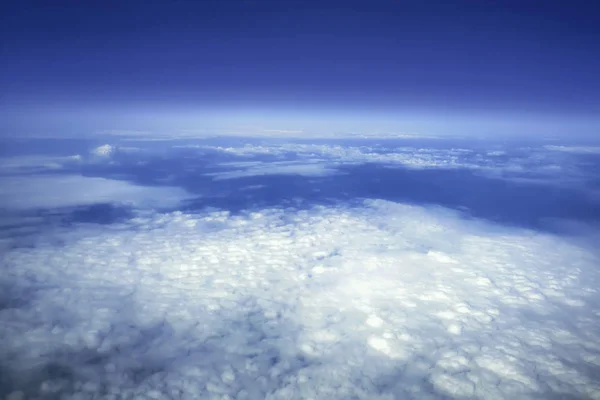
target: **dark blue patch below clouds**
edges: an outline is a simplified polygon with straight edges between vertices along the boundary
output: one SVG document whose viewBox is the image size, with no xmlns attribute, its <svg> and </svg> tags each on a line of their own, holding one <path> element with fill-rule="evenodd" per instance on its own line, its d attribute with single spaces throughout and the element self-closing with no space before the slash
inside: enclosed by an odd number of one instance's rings
<svg viewBox="0 0 600 400">
<path fill-rule="evenodd" d="M 181 187 L 192 195 L 177 208 L 189 212 L 201 211 L 208 207 L 237 212 L 268 207 L 309 207 L 315 204 L 359 203 L 361 199 L 370 198 L 422 205 L 436 205 L 460 210 L 466 215 L 503 224 L 547 231 L 561 231 L 565 225 L 559 222 L 564 221 L 595 225 L 600 221 L 599 198 L 600 182 L 596 174 L 600 167 L 600 155 L 555 152 L 527 143 L 516 143 L 453 141 L 318 141 L 329 149 L 361 149 L 374 155 L 389 155 L 411 146 L 416 154 L 433 150 L 443 160 L 452 158 L 477 168 L 459 166 L 416 168 L 396 163 L 363 161 L 357 162 L 330 154 L 315 154 L 310 156 L 333 170 L 333 174 L 310 176 L 285 172 L 275 173 L 279 162 L 305 164 L 311 150 L 302 150 L 302 145 L 311 145 L 306 141 L 297 141 L 295 146 L 280 140 L 260 141 L 250 139 L 226 140 L 202 140 L 199 147 L 171 147 L 173 143 L 137 143 L 138 148 L 117 147 L 106 157 L 95 157 L 88 148 L 81 152 L 86 142 L 57 142 L 31 141 L 11 144 L 17 154 L 25 152 L 24 147 L 40 155 L 41 148 L 48 145 L 50 154 L 84 153 L 82 161 L 66 163 L 64 168 L 38 172 L 38 174 L 67 175 L 75 174 L 123 181 L 140 186 Z M 63 224 L 84 223 L 110 224 L 128 219 L 135 215 L 132 207 L 100 201 L 96 204 L 61 209 L 31 210 L 30 214 Z M 18 230 L 13 224 L 4 227 L 5 235 L 26 235 L 30 229 Z M 272 149 L 266 152 L 241 154 L 238 150 L 247 145 L 259 149 Z M 241 176 L 220 180 L 218 173 L 239 172 Z M 518 168 L 506 171 L 499 168 L 512 160 Z M 252 165 L 257 165 L 269 173 L 251 172 Z M 560 182 L 573 178 L 577 180 L 564 185 Z M 550 161 L 544 157 L 552 153 Z"/>
<path fill-rule="evenodd" d="M 208 174 L 234 170 L 243 172 L 247 167 L 226 164 L 235 162 L 254 163 L 268 169 L 277 166 L 272 162 L 289 161 L 296 162 L 301 159 L 292 151 L 285 153 L 238 155 L 208 148 L 182 148 L 160 152 L 115 153 L 110 162 L 83 163 L 75 170 L 58 172 L 79 172 L 86 176 L 121 179 L 140 185 L 182 187 L 197 197 L 184 203 L 182 210 L 191 211 L 212 207 L 235 212 L 255 208 L 349 202 L 365 198 L 375 198 L 415 204 L 445 206 L 463 211 L 468 215 L 504 224 L 544 230 L 557 228 L 551 221 L 563 219 L 595 224 L 600 220 L 599 200 L 589 193 L 600 189 L 600 183 L 595 175 L 600 165 L 600 156 L 592 154 L 565 154 L 565 165 L 549 165 L 556 169 L 542 176 L 536 168 L 545 165 L 534 152 L 549 154 L 549 150 L 522 146 L 476 143 L 431 141 L 420 143 L 436 150 L 451 152 L 469 145 L 473 152 L 465 151 L 459 160 L 480 165 L 494 172 L 497 161 L 518 160 L 523 170 L 498 174 L 485 174 L 482 170 L 460 167 L 415 169 L 396 164 L 362 162 L 356 165 L 341 165 L 336 167 L 339 173 L 329 176 L 305 176 L 285 173 L 268 175 L 255 174 L 229 179 L 216 179 Z M 109 223 L 128 216 L 129 211 L 107 204 L 101 204 L 70 212 L 68 221 Z M 350 144 L 374 146 L 374 152 L 380 154 L 394 153 L 397 142 L 375 144 L 368 142 L 346 142 L 342 148 Z M 573 186 L 556 184 L 573 174 L 574 165 L 578 167 L 578 181 Z M 325 159 L 326 166 L 342 160 L 331 157 Z M 556 160 L 563 160 L 561 152 Z M 262 143 L 268 149 L 269 143 Z"/>
</svg>

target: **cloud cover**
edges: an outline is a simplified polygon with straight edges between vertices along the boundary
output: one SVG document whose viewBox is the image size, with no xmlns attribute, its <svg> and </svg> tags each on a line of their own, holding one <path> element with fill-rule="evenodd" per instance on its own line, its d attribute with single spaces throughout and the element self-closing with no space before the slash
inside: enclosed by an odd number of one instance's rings
<svg viewBox="0 0 600 400">
<path fill-rule="evenodd" d="M 103 203 L 119 203 L 147 207 L 174 207 L 182 200 L 190 196 L 185 190 L 173 187 L 148 187 L 132 184 L 124 181 L 97 177 L 89 177 L 78 175 L 28 175 L 16 177 L 0 177 L 0 185 L 6 193 L 0 198 L 0 209 L 19 210 L 24 210 L 40 208 L 47 209 L 70 207 Z"/>
<path fill-rule="evenodd" d="M 366 141 L 305 143 L 272 141 L 249 142 L 165 144 L 136 143 L 136 149 L 115 143 L 80 150 L 81 157 L 32 155 L 0 159 L 0 186 L 10 189 L 0 202 L 2 239 L 0 268 L 0 396 L 73 399 L 102 398 L 366 398 L 550 398 L 554 397 L 599 398 L 600 340 L 595 328 L 600 322 L 598 252 L 584 241 L 598 236 L 592 225 L 583 237 L 559 236 L 477 220 L 441 207 L 407 205 L 398 201 L 360 200 L 371 193 L 390 199 L 406 194 L 457 207 L 467 204 L 485 208 L 490 194 L 504 196 L 503 210 L 535 193 L 552 194 L 553 190 L 506 191 L 504 181 L 521 185 L 573 185 L 582 190 L 594 189 L 594 154 L 537 147 L 469 143 Z M 101 226 L 67 212 L 58 224 L 48 225 L 40 208 L 50 213 L 72 208 L 78 213 L 105 212 L 123 203 L 132 211 Z M 157 211 L 153 208 L 181 209 L 180 201 L 192 199 L 201 205 L 176 212 Z M 533 210 L 517 206 L 527 216 L 549 204 L 532 199 Z M 227 207 L 248 194 L 250 201 L 228 211 Z M 487 194 L 480 201 L 464 202 L 481 191 Z M 336 200 L 320 206 L 315 205 L 330 195 Z M 450 197 L 444 197 L 429 191 L 444 189 Z M 466 190 L 466 197 L 452 197 L 456 191 Z M 261 207 L 260 196 L 272 201 Z"/>
<path fill-rule="evenodd" d="M 369 199 L 357 207 L 270 208 L 234 215 L 220 210 L 201 214 L 153 213 L 106 227 L 81 226 L 41 240 L 34 248 L 16 248 L 2 256 L 2 304 L 0 324 L 3 394 L 68 398 L 210 398 L 268 399 L 283 398 L 381 399 L 404 398 L 529 398 L 567 395 L 592 399 L 599 398 L 600 338 L 595 327 L 600 325 L 598 255 L 558 237 L 471 220 L 441 208 L 427 208 Z"/>
</svg>

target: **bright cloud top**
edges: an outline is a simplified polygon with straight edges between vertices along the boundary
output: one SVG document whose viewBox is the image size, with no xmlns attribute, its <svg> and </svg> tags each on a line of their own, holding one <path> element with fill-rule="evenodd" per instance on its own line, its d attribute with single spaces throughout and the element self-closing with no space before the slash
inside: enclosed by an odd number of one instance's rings
<svg viewBox="0 0 600 400">
<path fill-rule="evenodd" d="M 598 256 L 560 238 L 463 219 L 448 211 L 411 206 L 376 200 L 357 208 L 317 207 L 307 210 L 269 208 L 235 216 L 223 211 L 191 216 L 183 213 L 157 214 L 104 228 L 81 227 L 58 236 L 63 245 L 41 244 L 34 248 L 13 249 L 2 258 L 4 287 L 0 320 L 0 360 L 11 360 L 12 396 L 49 396 L 63 394 L 65 398 L 204 398 L 268 399 L 285 398 L 372 399 L 456 397 L 461 398 L 546 398 L 563 394 L 592 399 L 600 398 L 600 384 L 594 378 L 600 370 L 600 321 Z"/>
<path fill-rule="evenodd" d="M 114 147 L 108 144 L 104 144 L 106 145 L 102 145 L 95 148 L 91 151 L 91 154 L 98 156 L 105 157 L 110 156 L 115 151 Z"/>
</svg>

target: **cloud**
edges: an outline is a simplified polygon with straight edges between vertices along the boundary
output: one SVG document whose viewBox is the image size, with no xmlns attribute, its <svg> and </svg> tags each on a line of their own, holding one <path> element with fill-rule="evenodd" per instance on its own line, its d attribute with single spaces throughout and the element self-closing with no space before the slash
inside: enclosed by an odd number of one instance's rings
<svg viewBox="0 0 600 400">
<path fill-rule="evenodd" d="M 95 165 L 108 163 L 115 164 L 123 161 L 127 157 L 145 154 L 144 148 L 137 147 L 105 144 L 91 149 L 82 155 L 78 154 L 69 155 L 31 154 L 0 157 L 0 175 L 9 176 L 14 175 L 39 174 L 51 172 L 60 173 L 72 173 L 78 171 L 82 171 L 87 165 Z"/>
<path fill-rule="evenodd" d="M 570 153 L 587 154 L 600 154 L 600 146 L 572 146 L 552 145 L 548 145 L 544 148 L 548 150 Z"/>
<path fill-rule="evenodd" d="M 207 176 L 212 176 L 216 180 L 234 179 L 238 178 L 255 176 L 276 175 L 282 175 L 319 176 L 328 176 L 342 173 L 332 167 L 321 162 L 240 162 L 238 163 L 223 163 L 217 164 L 217 166 L 231 168 L 236 168 L 233 170 L 216 172 L 203 174 Z"/>
<path fill-rule="evenodd" d="M 97 156 L 106 157 L 110 156 L 115 150 L 114 147 L 108 144 L 104 144 L 106 145 L 102 145 L 95 148 L 91 151 L 92 154 Z"/>
<path fill-rule="evenodd" d="M 507 145 L 490 151 L 490 147 L 469 141 L 459 141 L 459 147 L 440 146 L 420 147 L 401 145 L 394 141 L 380 141 L 366 140 L 356 141 L 349 145 L 343 142 L 327 143 L 278 142 L 265 140 L 255 144 L 243 143 L 228 146 L 218 145 L 195 144 L 176 147 L 194 148 L 204 152 L 215 152 L 240 158 L 261 160 L 267 171 L 266 162 L 274 165 L 292 160 L 299 164 L 304 160 L 310 163 L 320 163 L 327 166 L 328 170 L 335 170 L 345 165 L 378 164 L 388 168 L 402 168 L 414 170 L 451 169 L 469 170 L 486 177 L 516 182 L 575 188 L 585 186 L 590 179 L 589 166 L 575 156 L 584 150 L 562 146 L 553 146 L 569 149 L 567 155 L 564 150 L 554 151 L 545 146 L 523 148 Z M 591 149 L 585 147 L 585 153 L 594 154 Z M 240 172 L 238 176 L 243 176 L 244 172 Z"/>
<path fill-rule="evenodd" d="M 58 170 L 62 169 L 66 166 L 78 165 L 82 160 L 81 155 L 62 156 L 28 155 L 26 156 L 0 157 L 0 174 L 29 173 L 33 173 L 48 170 Z"/>
<path fill-rule="evenodd" d="M 378 145 L 350 146 L 339 144 L 313 144 L 291 143 L 280 144 L 267 142 L 259 145 L 246 144 L 242 146 L 230 147 L 202 145 L 193 147 L 205 150 L 217 151 L 238 156 L 245 156 L 268 155 L 282 158 L 292 156 L 311 159 L 320 158 L 330 161 L 342 162 L 347 164 L 366 163 L 396 164 L 412 168 L 467 167 L 467 164 L 458 162 L 459 156 L 471 150 L 463 149 L 434 149 Z"/>
<path fill-rule="evenodd" d="M 370 200 L 357 207 L 316 207 L 309 209 L 260 209 L 235 215 L 225 212 L 151 214 L 107 227 L 80 227 L 56 235 L 56 245 L 47 240 L 32 248 L 13 249 L 2 258 L 1 290 L 0 329 L 0 367 L 8 378 L 0 394 L 23 392 L 27 397 L 64 395 L 68 398 L 102 396 L 158 398 L 162 397 L 263 399 L 270 398 L 388 399 L 393 398 L 548 398 L 557 397 L 596 398 L 600 387 L 595 377 L 600 370 L 600 323 L 598 254 L 558 237 L 505 228 L 475 220 L 464 220 L 449 210 Z"/>
<path fill-rule="evenodd" d="M 174 206 L 180 201 L 191 196 L 183 189 L 171 187 L 148 187 L 132 184 L 124 181 L 76 175 L 55 175 L 45 174 L 39 175 L 0 177 L 0 185 L 3 189 L 3 194 L 0 198 L 0 208 L 19 210 L 42 208 L 46 209 L 87 205 L 110 202 L 127 204 L 137 206 L 164 207 Z"/>
</svg>

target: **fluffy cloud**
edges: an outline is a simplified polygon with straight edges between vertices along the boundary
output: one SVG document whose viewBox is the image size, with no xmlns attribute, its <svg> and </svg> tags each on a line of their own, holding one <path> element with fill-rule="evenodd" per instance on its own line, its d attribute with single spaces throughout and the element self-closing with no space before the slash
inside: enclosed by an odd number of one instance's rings
<svg viewBox="0 0 600 400">
<path fill-rule="evenodd" d="M 32 248 L 13 249 L 2 258 L 2 294 L 0 316 L 0 367 L 9 380 L 4 382 L 3 394 L 66 398 L 224 398 L 255 399 L 296 398 L 364 399 L 423 398 L 530 398 L 572 396 L 579 398 L 599 398 L 600 386 L 594 378 L 600 370 L 600 336 L 596 328 L 600 324 L 598 256 L 561 238 L 464 219 L 445 209 L 415 207 L 376 200 L 354 207 L 316 207 L 309 209 L 264 209 L 237 215 L 219 211 L 195 215 L 181 213 L 151 214 L 105 228 L 80 227 L 63 233 Z"/>
<path fill-rule="evenodd" d="M 90 153 L 97 156 L 106 157 L 110 156 L 113 152 L 114 153 L 115 149 L 114 147 L 108 144 L 107 144 L 96 147 Z"/>
</svg>

